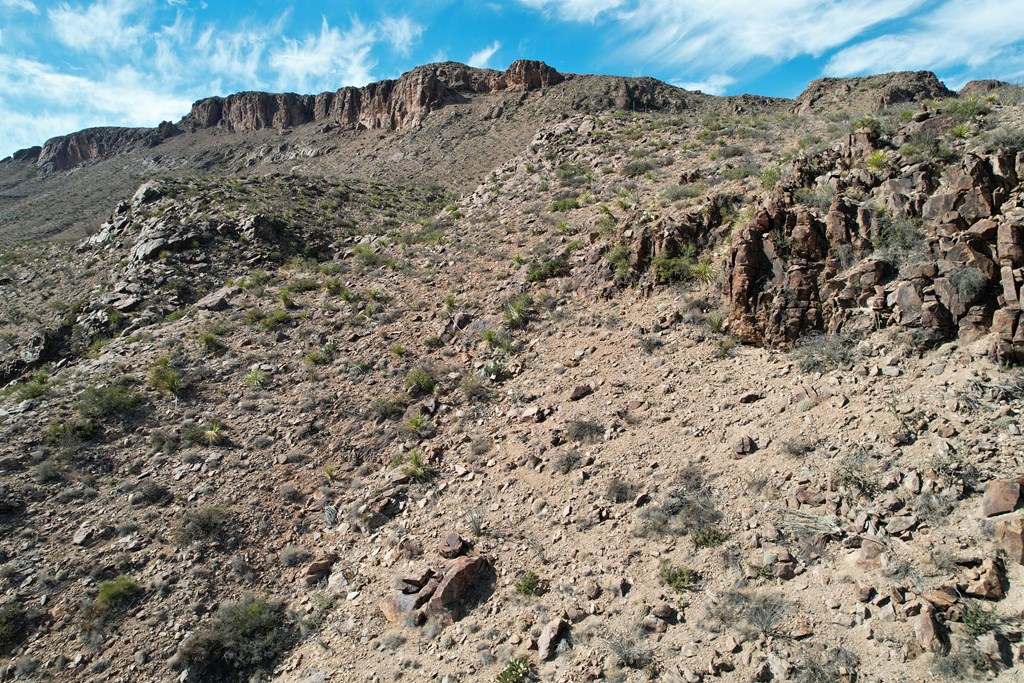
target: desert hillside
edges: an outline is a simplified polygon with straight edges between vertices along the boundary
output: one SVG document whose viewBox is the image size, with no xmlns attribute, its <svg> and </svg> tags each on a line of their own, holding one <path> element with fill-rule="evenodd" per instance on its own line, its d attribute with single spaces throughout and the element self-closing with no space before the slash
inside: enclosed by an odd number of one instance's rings
<svg viewBox="0 0 1024 683">
<path fill-rule="evenodd" d="M 419 67 L 396 80 L 316 95 L 250 93 L 200 100 L 185 118 L 150 129 L 90 129 L 50 140 L 0 163 L 0 681 L 688 681 L 900 682 L 1020 679 L 1024 670 L 1024 439 L 1020 416 L 1024 406 L 1024 88 L 985 80 L 953 93 L 928 71 L 815 81 L 798 98 L 714 97 L 643 79 L 563 74 L 540 62 L 521 61 L 500 72 L 447 63 Z"/>
</svg>

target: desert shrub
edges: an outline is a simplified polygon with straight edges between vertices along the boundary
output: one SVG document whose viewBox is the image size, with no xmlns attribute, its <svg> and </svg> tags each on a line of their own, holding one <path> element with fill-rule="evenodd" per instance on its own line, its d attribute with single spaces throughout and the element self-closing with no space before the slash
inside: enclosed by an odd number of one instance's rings
<svg viewBox="0 0 1024 683">
<path fill-rule="evenodd" d="M 997 630 L 1002 625 L 1002 620 L 993 607 L 988 607 L 980 600 L 967 599 L 964 603 L 961 619 L 966 633 L 970 636 L 975 638 Z"/>
<path fill-rule="evenodd" d="M 690 254 L 684 254 L 677 256 L 670 256 L 663 252 L 656 257 L 653 262 L 656 278 L 659 284 L 668 284 L 685 281 L 691 278 L 694 261 Z"/>
<path fill-rule="evenodd" d="M 718 270 L 710 260 L 702 258 L 695 264 L 690 267 L 690 277 L 699 284 L 705 286 L 713 285 L 718 279 L 720 274 Z"/>
<path fill-rule="evenodd" d="M 578 451 L 573 450 L 559 456 L 555 463 L 555 470 L 562 474 L 567 474 L 578 466 L 582 460 Z"/>
<path fill-rule="evenodd" d="M 737 339 L 731 336 L 720 338 L 715 347 L 715 353 L 717 358 L 727 358 L 734 355 L 737 344 Z"/>
<path fill-rule="evenodd" d="M 533 298 L 526 294 L 518 294 L 511 297 L 505 304 L 504 317 L 506 325 L 512 329 L 517 329 L 525 327 L 529 323 L 531 308 L 533 305 Z"/>
<path fill-rule="evenodd" d="M 399 417 L 403 414 L 408 404 L 408 400 L 404 396 L 395 394 L 394 395 L 384 396 L 374 399 L 371 403 L 371 410 L 381 417 L 392 419 Z"/>
<path fill-rule="evenodd" d="M 426 455 L 419 449 L 413 449 L 406 454 L 401 462 L 401 470 L 405 475 L 418 482 L 425 482 L 434 478 L 437 474 L 437 470 L 430 464 Z"/>
<path fill-rule="evenodd" d="M 854 120 L 850 121 L 850 130 L 854 132 L 865 129 L 870 130 L 877 135 L 883 132 L 883 124 L 879 119 L 870 114 Z"/>
<path fill-rule="evenodd" d="M 170 498 L 170 490 L 151 479 L 147 479 L 137 485 L 134 500 L 137 504 L 146 504 L 151 505 L 163 502 Z"/>
<path fill-rule="evenodd" d="M 747 634 L 768 637 L 778 634 L 780 623 L 788 608 L 788 604 L 782 594 L 770 593 L 749 593 L 734 591 L 720 595 L 718 601 L 709 606 L 707 623 L 709 627 L 718 630 L 729 628 L 736 628 Z"/>
<path fill-rule="evenodd" d="M 496 679 L 497 683 L 526 683 L 534 679 L 534 671 L 532 663 L 526 659 L 515 657 L 511 657 L 506 666 L 498 675 Z"/>
<path fill-rule="evenodd" d="M 846 649 L 839 647 L 826 650 L 804 653 L 798 666 L 796 679 L 797 683 L 854 683 L 859 680 L 858 673 L 860 666 L 860 661 L 856 654 Z"/>
<path fill-rule="evenodd" d="M 672 535 L 684 535 L 692 531 L 715 525 L 720 521 L 721 515 L 715 502 L 712 489 L 705 484 L 699 472 L 692 468 L 686 468 L 677 478 L 665 493 L 660 503 L 643 508 L 637 513 L 638 521 L 636 533 L 641 536 Z"/>
<path fill-rule="evenodd" d="M 17 603 L 10 603 L 0 607 L 0 648 L 16 643 L 23 637 L 27 623 L 27 615 L 23 608 Z"/>
<path fill-rule="evenodd" d="M 575 442 L 591 443 L 599 441 L 603 438 L 604 433 L 604 429 L 600 423 L 592 420 L 572 420 L 566 424 L 566 435 L 569 440 Z"/>
<path fill-rule="evenodd" d="M 729 538 L 729 534 L 717 527 L 705 527 L 698 530 L 693 534 L 693 538 L 695 545 L 699 548 L 705 548 L 714 547 L 720 545 Z"/>
<path fill-rule="evenodd" d="M 148 377 L 148 383 L 150 387 L 170 396 L 179 396 L 185 388 L 185 381 L 182 373 L 178 370 L 170 366 L 170 359 L 162 356 L 150 370 Z"/>
<path fill-rule="evenodd" d="M 207 507 L 196 510 L 190 510 L 183 513 L 175 535 L 179 545 L 186 545 L 194 542 L 206 540 L 223 540 L 231 531 L 233 517 L 229 511 L 220 507 Z"/>
<path fill-rule="evenodd" d="M 889 164 L 888 156 L 884 150 L 876 150 L 869 155 L 865 161 L 865 165 L 870 169 L 876 171 L 882 171 L 888 168 Z"/>
<path fill-rule="evenodd" d="M 663 561 L 660 566 L 659 571 L 659 579 L 661 583 L 677 593 L 681 593 L 694 588 L 700 579 L 699 575 L 691 568 L 672 565 L 668 561 Z"/>
<path fill-rule="evenodd" d="M 782 441 L 781 448 L 784 453 L 792 457 L 803 457 L 811 453 L 816 449 L 817 445 L 816 441 L 805 439 L 793 438 Z"/>
<path fill-rule="evenodd" d="M 306 561 L 310 555 L 309 551 L 305 548 L 293 545 L 286 545 L 281 551 L 280 556 L 282 564 L 287 567 L 294 567 Z"/>
<path fill-rule="evenodd" d="M 563 212 L 579 208 L 579 202 L 578 197 L 574 196 L 554 201 L 551 205 L 550 210 L 553 212 Z"/>
<path fill-rule="evenodd" d="M 488 390 L 483 380 L 476 376 L 465 376 L 460 383 L 459 387 L 465 399 L 469 401 L 481 401 L 487 398 Z"/>
<path fill-rule="evenodd" d="M 723 177 L 728 180 L 738 181 L 757 174 L 757 169 L 753 166 L 745 164 L 725 169 L 722 173 Z"/>
<path fill-rule="evenodd" d="M 433 391 L 437 384 L 437 382 L 430 370 L 422 367 L 417 367 L 410 370 L 407 375 L 404 384 L 405 389 L 414 395 L 421 394 L 427 394 Z"/>
<path fill-rule="evenodd" d="M 636 485 L 625 481 L 619 478 L 614 478 L 609 483 L 607 489 L 607 497 L 614 503 L 624 503 L 630 500 L 636 495 L 637 489 Z"/>
<path fill-rule="evenodd" d="M 49 446 L 62 450 L 76 448 L 96 435 L 97 431 L 96 425 L 91 420 L 83 419 L 75 419 L 63 422 L 54 422 L 49 425 L 44 441 Z"/>
<path fill-rule="evenodd" d="M 270 378 L 268 373 L 258 368 L 253 368 L 243 376 L 243 383 L 254 388 L 262 388 L 268 384 Z"/>
<path fill-rule="evenodd" d="M 987 135 L 984 141 L 984 147 L 986 151 L 993 152 L 1000 150 L 1005 150 L 1011 153 L 1015 153 L 1024 151 L 1024 129 L 1010 126 L 998 128 Z"/>
<path fill-rule="evenodd" d="M 651 663 L 652 657 L 650 650 L 643 646 L 639 634 L 635 632 L 622 632 L 611 636 L 606 639 L 607 648 L 621 666 L 633 669 L 643 669 Z"/>
<path fill-rule="evenodd" d="M 762 170 L 760 177 L 761 182 L 764 189 L 769 191 L 775 188 L 782 176 L 782 172 L 780 168 L 776 166 L 772 166 Z"/>
<path fill-rule="evenodd" d="M 836 193 L 835 188 L 831 185 L 822 185 L 811 188 L 799 188 L 794 194 L 796 201 L 807 206 L 823 211 L 828 211 L 834 198 Z"/>
<path fill-rule="evenodd" d="M 530 265 L 527 271 L 526 278 L 527 282 L 543 282 L 549 279 L 559 277 L 564 277 L 570 273 L 570 266 L 565 256 L 556 256 Z"/>
<path fill-rule="evenodd" d="M 40 398 L 47 393 L 50 387 L 49 376 L 46 372 L 40 371 L 33 376 L 31 380 L 21 385 L 19 385 L 15 393 L 15 400 L 22 401 Z"/>
<path fill-rule="evenodd" d="M 129 387 L 121 384 L 116 384 L 102 387 L 88 387 L 80 394 L 77 406 L 78 411 L 82 417 L 96 420 L 117 419 L 124 420 L 128 418 L 133 409 L 142 402 L 142 397 Z"/>
<path fill-rule="evenodd" d="M 525 572 L 515 581 L 514 586 L 517 593 L 525 597 L 531 597 L 537 595 L 541 589 L 541 581 L 539 575 L 531 570 Z"/>
<path fill-rule="evenodd" d="M 240 681 L 250 680 L 250 675 L 269 668 L 275 660 L 295 642 L 295 630 L 286 617 L 283 604 L 268 601 L 263 598 L 246 597 L 241 601 L 224 605 L 219 609 L 209 628 L 199 633 L 183 644 L 180 653 L 184 662 L 203 680 Z"/>
<path fill-rule="evenodd" d="M 812 334 L 804 337 L 794 351 L 794 356 L 800 367 L 805 372 L 825 371 L 851 364 L 855 359 L 855 349 L 856 341 L 850 337 L 838 334 L 827 335 L 823 334 Z"/>
<path fill-rule="evenodd" d="M 213 421 L 200 426 L 193 423 L 186 423 L 181 430 L 181 439 L 192 444 L 200 446 L 217 446 L 223 444 L 226 438 L 224 426 L 221 423 Z"/>
<path fill-rule="evenodd" d="M 991 112 L 991 105 L 983 99 L 976 95 L 966 96 L 968 97 L 954 98 L 950 98 L 942 101 L 938 107 L 941 113 L 954 119 L 960 121 L 964 121 L 973 119 L 979 116 L 985 116 Z"/>
<path fill-rule="evenodd" d="M 956 291 L 959 298 L 964 306 L 970 306 L 982 292 L 988 283 L 987 279 L 983 272 L 976 267 L 955 267 L 950 274 L 950 281 Z"/>
<path fill-rule="evenodd" d="M 124 608 L 137 599 L 143 592 L 141 585 L 128 575 L 121 575 L 112 580 L 102 582 L 99 586 L 96 602 L 97 607 L 101 610 L 106 611 Z"/>
<path fill-rule="evenodd" d="M 662 197 L 669 202 L 674 202 L 686 199 L 696 198 L 704 193 L 706 186 L 700 183 L 693 183 L 685 185 L 676 185 L 668 188 L 662 193 Z"/>
<path fill-rule="evenodd" d="M 630 162 L 624 165 L 621 172 L 624 177 L 631 178 L 641 176 L 653 170 L 655 165 L 651 162 L 646 160 L 640 160 L 638 161 Z"/>
<path fill-rule="evenodd" d="M 899 150 L 900 154 L 908 164 L 932 161 L 947 163 L 953 161 L 958 157 L 958 153 L 949 147 L 939 132 L 929 129 L 914 132 Z"/>
<path fill-rule="evenodd" d="M 711 330 L 717 333 L 721 333 L 724 329 L 727 319 L 724 313 L 718 309 L 714 309 L 707 314 L 705 319 L 708 326 Z"/>
</svg>

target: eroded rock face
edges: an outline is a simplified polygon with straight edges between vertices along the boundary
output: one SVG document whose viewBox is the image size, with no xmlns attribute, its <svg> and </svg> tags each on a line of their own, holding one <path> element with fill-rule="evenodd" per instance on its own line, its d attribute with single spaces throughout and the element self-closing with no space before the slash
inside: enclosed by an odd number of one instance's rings
<svg viewBox="0 0 1024 683">
<path fill-rule="evenodd" d="M 797 98 L 793 111 L 798 114 L 842 108 L 848 110 L 872 111 L 903 103 L 955 97 L 956 93 L 948 89 L 931 71 L 897 72 L 857 78 L 826 78 L 815 80 Z"/>
<path fill-rule="evenodd" d="M 71 169 L 91 160 L 105 157 L 123 150 L 128 147 L 139 144 L 154 146 L 168 138 L 180 134 L 180 129 L 168 122 L 163 122 L 156 129 L 106 127 L 86 129 L 75 133 L 50 139 L 36 152 L 30 150 L 26 160 L 36 155 L 38 168 L 44 172 L 56 172 Z"/>
<path fill-rule="evenodd" d="M 182 123 L 200 128 L 220 126 L 233 130 L 257 130 L 267 128 L 285 128 L 312 122 L 321 122 L 374 129 L 396 130 L 412 125 L 423 115 L 468 94 L 492 92 L 510 89 L 535 90 L 560 83 L 564 79 L 556 70 L 539 61 L 521 60 L 513 63 L 505 72 L 474 68 L 450 62 L 422 66 L 405 73 L 398 79 L 373 83 L 361 88 L 348 87 L 316 95 L 276 94 L 257 92 L 245 92 L 222 98 L 209 98 L 196 102 Z"/>
</svg>

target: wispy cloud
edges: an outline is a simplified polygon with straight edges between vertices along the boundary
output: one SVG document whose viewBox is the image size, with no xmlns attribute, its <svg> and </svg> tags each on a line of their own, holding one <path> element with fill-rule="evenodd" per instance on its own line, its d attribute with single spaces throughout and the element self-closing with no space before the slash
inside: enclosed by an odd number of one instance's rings
<svg viewBox="0 0 1024 683">
<path fill-rule="evenodd" d="M 424 27 L 414 22 L 408 17 L 385 17 L 379 24 L 381 34 L 396 52 L 403 55 L 409 55 L 413 46 L 418 42 L 424 31 Z"/>
<path fill-rule="evenodd" d="M 721 95 L 725 93 L 728 87 L 736 82 L 736 78 L 723 74 L 713 74 L 700 81 L 682 82 L 672 83 L 681 88 L 692 91 L 699 91 L 706 94 L 715 95 Z"/>
<path fill-rule="evenodd" d="M 478 68 L 484 68 L 488 67 L 490 61 L 501 47 L 501 42 L 495 41 L 490 45 L 472 54 L 467 61 L 467 65 Z"/>
<path fill-rule="evenodd" d="M 148 33 L 144 22 L 128 20 L 142 8 L 138 0 L 98 0 L 91 5 L 73 7 L 65 3 L 46 11 L 56 38 L 74 50 L 106 53 L 135 47 Z"/>
<path fill-rule="evenodd" d="M 324 17 L 319 35 L 309 35 L 302 40 L 285 40 L 283 46 L 270 51 L 268 65 L 277 72 L 279 85 L 307 91 L 313 89 L 332 90 L 344 85 L 363 85 L 372 80 L 372 70 L 377 64 L 371 57 L 371 50 L 377 38 L 375 32 L 353 17 L 349 30 L 343 33 L 336 27 L 332 27 Z"/>
<path fill-rule="evenodd" d="M 20 11 L 28 12 L 32 14 L 38 14 L 39 11 L 35 4 L 29 0 L 0 0 L 0 8 L 10 9 Z"/>
<path fill-rule="evenodd" d="M 593 22 L 601 14 L 617 8 L 624 4 L 624 0 L 520 0 L 521 3 L 535 9 L 542 10 L 549 15 L 553 14 L 562 19 L 572 21 Z"/>
<path fill-rule="evenodd" d="M 997 64 L 1007 77 L 1024 72 L 1024 57 L 1020 44 L 1024 36 L 1024 9 L 1019 0 L 951 0 L 915 20 L 904 30 L 884 35 L 843 49 L 830 58 L 825 68 L 826 74 L 846 76 L 883 71 L 924 69 L 972 72 L 979 69 L 991 69 L 988 65 Z"/>
</svg>

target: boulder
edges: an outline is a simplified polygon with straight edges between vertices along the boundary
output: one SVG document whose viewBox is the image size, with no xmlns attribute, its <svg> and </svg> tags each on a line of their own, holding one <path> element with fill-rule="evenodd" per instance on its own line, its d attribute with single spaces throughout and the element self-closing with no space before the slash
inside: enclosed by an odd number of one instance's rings
<svg viewBox="0 0 1024 683">
<path fill-rule="evenodd" d="M 538 640 L 538 654 L 541 661 L 546 661 L 552 659 L 556 652 L 557 643 L 569 627 L 564 618 L 558 617 L 545 625 Z"/>
<path fill-rule="evenodd" d="M 1017 482 L 1009 480 L 993 480 L 987 485 L 982 502 L 982 513 L 984 517 L 990 517 L 1011 512 L 1016 509 L 1020 501 L 1021 493 L 1021 486 Z"/>
</svg>

